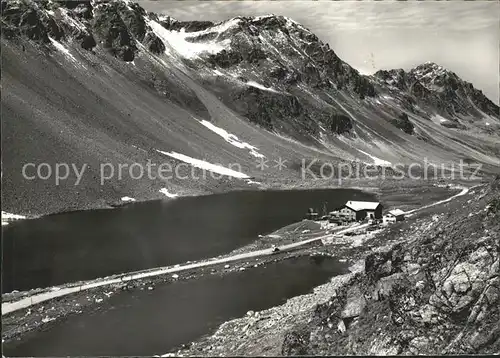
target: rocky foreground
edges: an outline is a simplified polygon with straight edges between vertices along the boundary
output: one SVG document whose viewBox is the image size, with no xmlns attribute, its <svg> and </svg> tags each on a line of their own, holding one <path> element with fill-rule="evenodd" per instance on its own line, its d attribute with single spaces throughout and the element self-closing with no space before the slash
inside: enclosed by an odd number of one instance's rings
<svg viewBox="0 0 500 358">
<path fill-rule="evenodd" d="M 182 355 L 334 355 L 483 354 L 500 353 L 500 280 L 499 275 L 500 239 L 500 177 L 491 184 L 473 189 L 469 194 L 444 206 L 433 208 L 410 218 L 403 227 L 395 227 L 379 237 L 379 247 L 364 258 L 364 265 L 356 265 L 351 274 L 337 277 L 327 284 L 317 288 L 313 294 L 290 299 L 285 305 L 256 313 L 250 311 L 246 317 L 227 322 L 213 335 L 191 345 L 188 349 L 177 352 Z"/>
</svg>

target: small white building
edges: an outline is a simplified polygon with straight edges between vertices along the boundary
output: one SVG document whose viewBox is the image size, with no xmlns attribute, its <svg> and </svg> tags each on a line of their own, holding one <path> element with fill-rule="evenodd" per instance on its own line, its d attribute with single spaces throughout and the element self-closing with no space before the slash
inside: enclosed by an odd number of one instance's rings
<svg viewBox="0 0 500 358">
<path fill-rule="evenodd" d="M 356 201 L 347 201 L 343 206 L 336 210 L 330 213 L 330 218 L 340 218 L 343 220 L 351 221 L 369 219 L 378 219 L 382 218 L 382 205 L 378 202 Z"/>
<path fill-rule="evenodd" d="M 393 223 L 397 222 L 402 221 L 405 219 L 405 212 L 399 209 L 395 209 L 390 211 L 383 217 L 383 223 Z"/>
</svg>

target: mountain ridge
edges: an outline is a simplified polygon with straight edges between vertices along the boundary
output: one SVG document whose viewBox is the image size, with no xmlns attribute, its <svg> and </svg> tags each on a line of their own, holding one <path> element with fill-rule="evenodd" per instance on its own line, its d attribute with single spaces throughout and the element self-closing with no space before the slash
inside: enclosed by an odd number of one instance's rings
<svg viewBox="0 0 500 358">
<path fill-rule="evenodd" d="M 459 91 L 458 96 L 465 97 L 485 113 L 494 115 L 498 114 L 499 107 L 483 94 L 481 90 L 475 88 L 472 83 L 463 80 L 455 73 L 433 62 L 428 61 L 415 67 L 408 71 L 402 69 L 384 70 L 377 71 L 373 76 L 383 79 L 389 84 L 401 89 L 406 89 L 425 99 L 426 96 L 434 95 L 440 96 L 443 101 L 450 100 L 454 101 L 453 92 Z M 417 84 L 418 89 L 411 88 Z M 453 115 L 453 111 L 447 113 Z"/>
</svg>

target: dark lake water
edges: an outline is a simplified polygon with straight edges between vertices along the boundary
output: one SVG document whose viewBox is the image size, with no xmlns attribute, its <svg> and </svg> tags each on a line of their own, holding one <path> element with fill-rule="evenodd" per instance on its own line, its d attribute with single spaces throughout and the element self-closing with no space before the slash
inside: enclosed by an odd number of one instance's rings
<svg viewBox="0 0 500 358">
<path fill-rule="evenodd" d="M 312 257 L 306 256 L 269 264 L 223 276 L 209 275 L 195 279 L 160 285 L 151 291 L 145 290 L 119 293 L 105 301 L 100 309 L 91 313 L 70 316 L 44 331 L 28 333 L 22 340 L 4 344 L 4 356 L 147 356 L 166 353 L 215 331 L 220 324 L 230 319 L 244 316 L 248 310 L 258 311 L 282 304 L 288 298 L 310 292 L 312 288 L 328 281 L 331 277 L 346 272 L 346 265 L 328 257 Z"/>
<path fill-rule="evenodd" d="M 56 285 L 75 281 L 92 279 L 120 273 L 168 265 L 217 256 L 243 246 L 255 240 L 258 235 L 268 233 L 286 225 L 303 219 L 309 206 L 322 209 L 324 201 L 330 210 L 348 200 L 364 200 L 373 198 L 372 194 L 350 189 L 331 189 L 327 190 L 259 191 L 245 191 L 198 197 L 188 197 L 171 200 L 136 203 L 116 209 L 93 210 L 51 215 L 37 219 L 14 223 L 3 227 L 3 278 L 2 293 Z"/>
</svg>

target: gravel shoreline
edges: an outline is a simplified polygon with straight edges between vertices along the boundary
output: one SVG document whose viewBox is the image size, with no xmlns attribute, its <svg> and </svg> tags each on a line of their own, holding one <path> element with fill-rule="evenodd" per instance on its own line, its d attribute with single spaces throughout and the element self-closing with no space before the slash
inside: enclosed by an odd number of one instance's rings
<svg viewBox="0 0 500 358">
<path fill-rule="evenodd" d="M 2 334 L 2 339 L 5 344 L 15 340 L 20 340 L 26 333 L 38 330 L 50 329 L 51 325 L 70 315 L 77 314 L 88 314 L 99 309 L 100 304 L 112 296 L 126 290 L 154 290 L 155 286 L 161 284 L 174 284 L 178 281 L 195 279 L 205 275 L 226 275 L 236 271 L 241 271 L 295 257 L 307 255 L 326 255 L 312 247 L 299 251 L 284 252 L 283 254 L 256 258 L 246 259 L 225 264 L 224 263 L 207 267 L 196 268 L 175 273 L 168 273 L 157 276 L 118 283 L 94 288 L 45 301 L 27 308 L 21 309 L 2 316 L 3 329 Z M 27 295 L 33 291 L 15 293 L 10 295 Z M 42 291 L 50 291 L 55 288 L 47 288 Z M 69 287 L 61 286 L 57 288 Z"/>
</svg>

